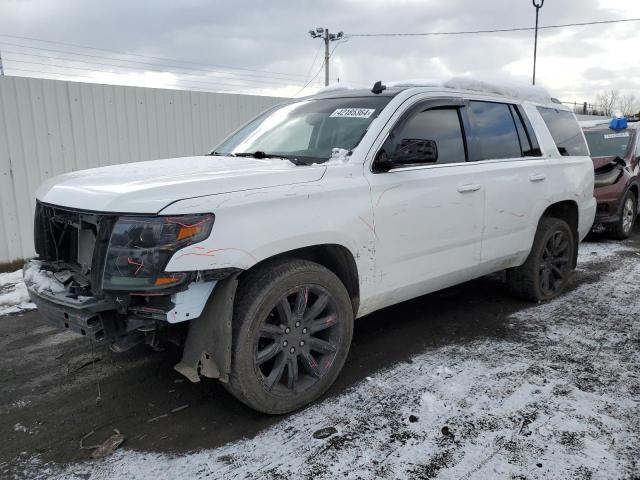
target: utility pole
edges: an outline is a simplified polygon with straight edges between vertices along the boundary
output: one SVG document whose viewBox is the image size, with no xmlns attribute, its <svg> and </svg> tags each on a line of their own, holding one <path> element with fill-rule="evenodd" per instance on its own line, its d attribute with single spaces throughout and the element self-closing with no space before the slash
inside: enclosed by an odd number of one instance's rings
<svg viewBox="0 0 640 480">
<path fill-rule="evenodd" d="M 537 50 L 538 29 L 539 15 L 539 10 L 544 6 L 544 0 L 539 0 L 536 3 L 536 0 L 532 0 L 532 3 L 536 10 L 535 37 L 534 44 L 534 49 L 533 72 L 533 85 L 537 84 L 536 83 L 536 72 Z"/>
<path fill-rule="evenodd" d="M 309 33 L 312 38 L 320 38 L 324 41 L 325 45 L 324 65 L 325 67 L 325 86 L 329 86 L 329 70 L 330 48 L 330 42 L 340 40 L 344 37 L 344 33 L 342 31 L 337 34 L 330 34 L 329 30 L 322 27 L 318 27 L 314 30 L 309 30 Z"/>
<path fill-rule="evenodd" d="M 0 51 L 0 76 L 4 76 L 4 70 L 3 66 L 1 50 Z"/>
</svg>

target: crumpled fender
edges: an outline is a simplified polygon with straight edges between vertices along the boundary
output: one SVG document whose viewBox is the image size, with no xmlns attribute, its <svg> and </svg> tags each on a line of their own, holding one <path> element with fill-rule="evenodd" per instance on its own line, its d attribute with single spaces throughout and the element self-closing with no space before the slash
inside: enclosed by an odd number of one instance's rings
<svg viewBox="0 0 640 480">
<path fill-rule="evenodd" d="M 201 376 L 218 379 L 223 382 L 228 382 L 231 365 L 233 308 L 238 282 L 237 278 L 241 272 L 238 272 L 218 282 L 201 315 L 190 323 L 182 358 L 173 368 L 192 382 L 199 382 Z"/>
</svg>

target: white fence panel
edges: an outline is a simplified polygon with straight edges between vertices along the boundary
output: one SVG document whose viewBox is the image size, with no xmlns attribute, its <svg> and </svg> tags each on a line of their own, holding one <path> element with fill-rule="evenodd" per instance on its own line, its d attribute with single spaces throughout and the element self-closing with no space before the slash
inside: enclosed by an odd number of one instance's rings
<svg viewBox="0 0 640 480">
<path fill-rule="evenodd" d="M 0 264 L 32 256 L 34 252 L 32 233 L 35 190 L 44 179 L 65 172 L 100 166 L 205 153 L 235 128 L 257 114 L 284 99 L 274 97 L 183 91 L 82 83 L 19 77 L 1 76 L 0 81 Z"/>
</svg>

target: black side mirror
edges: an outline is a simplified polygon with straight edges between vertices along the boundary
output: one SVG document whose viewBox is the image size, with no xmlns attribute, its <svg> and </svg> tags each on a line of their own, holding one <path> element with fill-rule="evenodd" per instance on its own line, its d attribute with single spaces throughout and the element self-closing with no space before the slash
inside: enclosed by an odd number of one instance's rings
<svg viewBox="0 0 640 480">
<path fill-rule="evenodd" d="M 394 163 L 407 164 L 436 163 L 438 158 L 438 151 L 436 142 L 434 140 L 412 139 L 402 139 L 392 156 L 391 159 Z"/>
</svg>

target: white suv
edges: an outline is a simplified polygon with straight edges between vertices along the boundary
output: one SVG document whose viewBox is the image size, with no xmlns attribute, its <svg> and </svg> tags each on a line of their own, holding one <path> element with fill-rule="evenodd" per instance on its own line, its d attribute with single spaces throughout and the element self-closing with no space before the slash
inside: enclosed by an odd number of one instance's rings
<svg viewBox="0 0 640 480">
<path fill-rule="evenodd" d="M 166 339 L 184 343 L 183 359 L 175 368 L 194 382 L 202 376 L 220 379 L 237 399 L 264 413 L 292 412 L 322 395 L 339 374 L 349 350 L 354 319 L 384 307 L 503 269 L 515 294 L 532 301 L 549 300 L 562 292 L 576 263 L 578 244 L 591 228 L 595 212 L 593 167 L 584 137 L 572 112 L 539 91 L 511 90 L 474 82 L 428 86 L 384 86 L 378 82 L 372 90 L 329 91 L 274 107 L 234 132 L 209 155 L 105 167 L 62 175 L 46 182 L 37 192 L 35 241 L 38 258 L 25 264 L 24 277 L 32 298 L 45 318 L 120 351 L 142 342 L 155 346 Z"/>
</svg>

